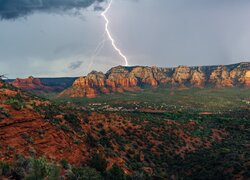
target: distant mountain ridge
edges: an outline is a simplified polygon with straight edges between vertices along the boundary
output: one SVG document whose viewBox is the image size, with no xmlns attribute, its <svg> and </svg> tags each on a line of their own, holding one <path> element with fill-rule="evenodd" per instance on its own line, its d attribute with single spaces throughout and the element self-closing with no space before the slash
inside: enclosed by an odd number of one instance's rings
<svg viewBox="0 0 250 180">
<path fill-rule="evenodd" d="M 199 66 L 194 66 L 190 67 L 186 66 L 180 66 L 171 68 L 140 66 L 133 66 L 129 67 L 121 66 L 114 67 L 105 73 L 101 72 L 93 71 L 86 76 L 79 77 L 47 78 L 35 78 L 31 76 L 29 78 L 23 79 L 18 78 L 14 80 L 9 80 L 8 82 L 19 88 L 40 94 L 43 93 L 53 92 L 60 93 L 60 96 L 77 97 L 84 97 L 93 98 L 101 94 L 107 94 L 116 92 L 121 93 L 128 91 L 137 91 L 146 88 L 156 88 L 160 86 L 162 87 L 183 89 L 193 87 L 200 88 L 213 87 L 217 88 L 228 87 L 250 87 L 250 62 L 242 62 L 237 64 L 225 65 Z"/>
<path fill-rule="evenodd" d="M 79 97 L 86 97 L 93 98 L 101 94 L 107 94 L 115 92 L 122 93 L 126 91 L 137 91 L 146 87 L 156 88 L 162 86 L 173 88 L 185 88 L 194 87 L 198 88 L 213 87 L 217 88 L 226 87 L 250 87 L 250 62 L 244 62 L 230 65 L 206 66 L 196 66 L 192 67 L 184 66 L 179 66 L 175 68 L 165 68 L 141 66 L 127 67 L 121 66 L 113 67 L 105 74 L 102 72 L 93 71 L 86 76 L 80 77 L 74 81 L 72 86 L 60 93 L 60 96 Z"/>
</svg>

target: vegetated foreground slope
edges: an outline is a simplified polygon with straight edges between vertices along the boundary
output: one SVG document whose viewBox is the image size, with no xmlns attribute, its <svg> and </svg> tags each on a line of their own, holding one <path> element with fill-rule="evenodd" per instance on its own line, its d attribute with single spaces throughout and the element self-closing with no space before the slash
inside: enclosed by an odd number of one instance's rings
<svg viewBox="0 0 250 180">
<path fill-rule="evenodd" d="M 64 118 L 64 114 L 55 107 L 54 107 L 52 103 L 46 100 L 31 95 L 25 92 L 15 88 L 5 83 L 1 82 L 0 85 L 0 146 L 0 159 L 4 161 L 11 162 L 17 153 L 18 154 L 40 156 L 44 155 L 49 158 L 58 160 L 64 157 L 70 157 L 68 160 L 79 164 L 78 156 L 72 155 L 72 152 L 79 154 L 87 148 L 83 144 L 75 146 L 74 141 L 79 135 L 72 130 L 64 131 L 62 127 L 68 125 Z"/>
<path fill-rule="evenodd" d="M 37 158 L 44 156 L 63 170 L 61 175 L 66 177 L 68 173 L 73 173 L 77 170 L 59 165 L 58 162 L 68 162 L 74 166 L 84 168 L 84 173 L 89 166 L 94 169 L 95 175 L 98 174 L 104 178 L 126 178 L 123 173 L 112 164 L 116 163 L 130 178 L 140 179 L 153 178 L 175 179 L 182 178 L 212 179 L 217 178 L 229 179 L 236 178 L 249 178 L 249 168 L 250 156 L 249 151 L 250 115 L 248 106 L 224 113 L 204 114 L 184 111 L 154 112 L 141 111 L 131 112 L 112 112 L 104 110 L 93 111 L 89 110 L 83 110 L 83 106 L 69 102 L 65 104 L 56 105 L 45 99 L 41 99 L 1 82 L 0 87 L 0 118 L 0 159 L 5 163 L 14 163 L 12 171 L 6 174 L 10 176 L 16 171 L 16 167 L 23 168 L 20 164 L 17 165 L 13 162 L 19 162 L 20 155 Z M 118 172 L 119 176 L 111 176 Z M 106 168 L 111 170 L 105 173 Z"/>
</svg>

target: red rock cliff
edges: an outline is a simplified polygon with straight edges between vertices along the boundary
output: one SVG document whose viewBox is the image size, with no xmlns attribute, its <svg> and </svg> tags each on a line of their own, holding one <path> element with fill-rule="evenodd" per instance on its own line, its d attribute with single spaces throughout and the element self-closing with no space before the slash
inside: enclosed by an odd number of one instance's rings
<svg viewBox="0 0 250 180">
<path fill-rule="evenodd" d="M 121 93 L 125 91 L 136 91 L 141 89 L 147 87 L 155 88 L 161 85 L 167 85 L 177 87 L 183 87 L 187 88 L 190 87 L 203 88 L 209 85 L 210 86 L 218 88 L 223 87 L 232 87 L 236 86 L 245 87 L 250 87 L 250 63 L 240 63 L 231 65 L 209 66 L 193 67 L 181 66 L 174 68 L 143 67 L 141 66 L 130 67 L 126 67 L 120 66 L 112 68 L 105 74 L 101 72 L 94 71 L 90 73 L 85 77 L 81 77 L 74 82 L 72 86 L 61 93 L 62 96 L 66 95 L 72 97 L 95 97 L 99 94 L 105 94 L 113 92 L 117 92 Z"/>
</svg>

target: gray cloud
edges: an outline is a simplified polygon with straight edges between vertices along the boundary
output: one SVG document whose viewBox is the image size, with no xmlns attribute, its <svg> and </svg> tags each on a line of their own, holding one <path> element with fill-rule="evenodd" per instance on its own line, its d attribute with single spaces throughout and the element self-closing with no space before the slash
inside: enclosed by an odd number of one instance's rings
<svg viewBox="0 0 250 180">
<path fill-rule="evenodd" d="M 24 17 L 31 14 L 35 12 L 52 12 L 54 13 L 59 12 L 59 13 L 63 12 L 67 12 L 71 10 L 77 10 L 91 6 L 93 4 L 97 4 L 104 1 L 105 0 L 0 0 L 0 19 L 15 19 L 20 17 Z"/>
<path fill-rule="evenodd" d="M 71 70 L 75 70 L 79 68 L 83 63 L 83 61 L 75 61 L 77 62 L 72 62 L 69 66 L 68 68 Z"/>
</svg>

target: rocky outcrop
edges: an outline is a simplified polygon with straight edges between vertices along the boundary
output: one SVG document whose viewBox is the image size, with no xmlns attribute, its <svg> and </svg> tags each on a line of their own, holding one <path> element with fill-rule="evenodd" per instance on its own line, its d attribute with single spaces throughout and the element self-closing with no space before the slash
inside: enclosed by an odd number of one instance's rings
<svg viewBox="0 0 250 180">
<path fill-rule="evenodd" d="M 50 87 L 43 85 L 41 81 L 40 80 L 40 79 L 32 77 L 32 76 L 29 77 L 25 79 L 22 79 L 18 78 L 12 82 L 10 83 L 14 86 L 25 90 L 35 90 L 40 89 L 51 90 L 51 87 Z"/>
<path fill-rule="evenodd" d="M 30 92 L 41 94 L 41 93 L 54 92 L 60 92 L 71 86 L 75 79 L 77 78 L 35 78 L 31 76 L 29 77 L 24 79 L 18 78 L 14 80 L 8 80 L 10 83 L 11 84 L 16 87 L 27 91 L 32 91 Z"/>
<path fill-rule="evenodd" d="M 180 66 L 176 68 L 172 78 L 173 78 L 173 81 L 177 83 L 181 86 L 185 86 L 184 85 L 188 80 L 190 80 L 191 76 L 191 71 L 189 67 L 185 66 Z"/>
<path fill-rule="evenodd" d="M 201 68 L 196 69 L 198 70 L 193 70 L 191 73 L 191 77 L 190 81 L 191 85 L 195 86 L 193 87 L 201 88 L 205 86 L 206 78 L 206 76 L 204 72 L 202 72 Z"/>
<path fill-rule="evenodd" d="M 94 71 L 88 74 L 87 76 L 78 78 L 71 87 L 67 89 L 60 94 L 61 96 L 80 97 L 88 97 L 92 98 L 97 96 L 100 94 L 104 94 L 111 93 L 115 92 L 122 93 L 126 91 L 137 91 L 144 88 L 148 87 L 152 88 L 156 88 L 162 85 L 167 85 L 174 87 L 185 88 L 194 87 L 199 88 L 203 88 L 208 86 L 217 88 L 226 87 L 232 87 L 236 86 L 245 87 L 250 87 L 250 63 L 240 63 L 231 65 L 209 66 L 193 67 L 181 66 L 174 68 L 145 67 L 141 66 L 127 67 L 120 66 L 112 68 L 105 74 L 101 72 Z"/>
<path fill-rule="evenodd" d="M 97 96 L 97 94 L 102 93 L 109 93 L 109 89 L 105 87 L 105 75 L 101 72 L 93 71 L 90 73 L 85 77 L 81 77 L 74 81 L 72 87 L 62 92 L 61 95 L 64 95 L 74 97 L 84 97 L 93 98 Z"/>
<path fill-rule="evenodd" d="M 109 71 L 107 73 L 106 85 L 110 88 L 112 92 L 121 91 L 123 91 L 123 89 L 127 89 L 131 88 L 132 91 L 133 87 L 136 87 L 138 82 L 137 78 L 131 73 L 130 74 L 129 70 L 121 66 L 117 66 L 119 67 L 113 68 Z"/>
<path fill-rule="evenodd" d="M 233 87 L 234 85 L 233 79 L 230 75 L 230 73 L 226 67 L 224 66 L 218 66 L 216 70 L 214 70 L 210 76 L 210 82 L 214 84 L 215 84 L 216 87 Z"/>
<path fill-rule="evenodd" d="M 250 70 L 245 70 L 241 75 L 239 80 L 244 86 L 249 87 L 250 87 Z"/>
</svg>

